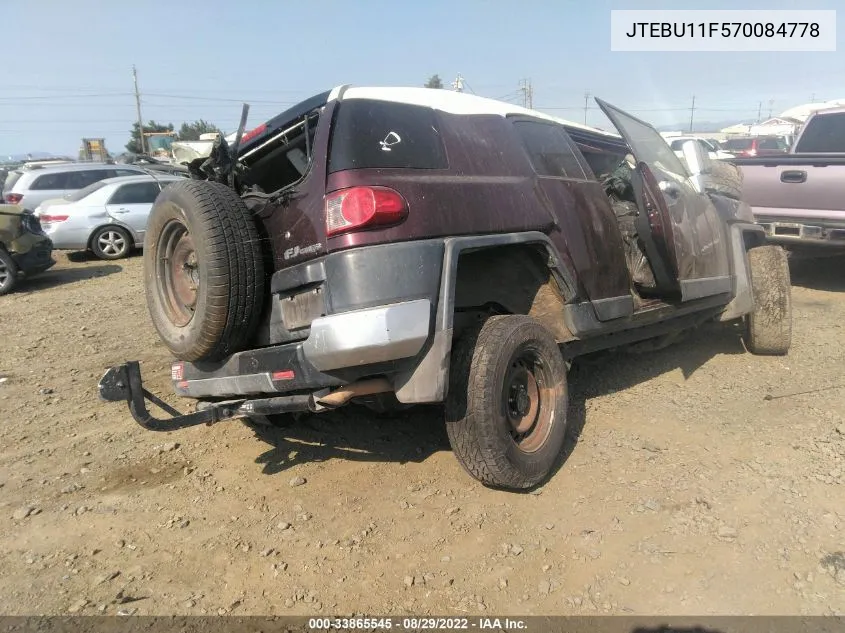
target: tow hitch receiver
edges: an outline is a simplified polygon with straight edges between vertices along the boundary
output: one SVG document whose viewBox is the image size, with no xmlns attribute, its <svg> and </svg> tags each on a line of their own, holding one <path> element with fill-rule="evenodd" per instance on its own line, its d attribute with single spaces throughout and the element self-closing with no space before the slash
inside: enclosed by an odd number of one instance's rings
<svg viewBox="0 0 845 633">
<path fill-rule="evenodd" d="M 297 395 L 248 400 L 235 400 L 222 403 L 211 403 L 205 408 L 189 414 L 183 414 L 147 390 L 143 387 L 139 363 L 135 361 L 130 361 L 124 364 L 110 368 L 101 379 L 98 386 L 101 400 L 109 402 L 127 402 L 133 418 L 145 429 L 155 431 L 171 431 L 202 424 L 210 424 L 220 421 L 258 413 L 267 414 L 313 410 L 313 397 L 309 395 Z M 168 419 L 160 419 L 153 416 L 147 408 L 147 399 L 172 417 Z"/>
</svg>

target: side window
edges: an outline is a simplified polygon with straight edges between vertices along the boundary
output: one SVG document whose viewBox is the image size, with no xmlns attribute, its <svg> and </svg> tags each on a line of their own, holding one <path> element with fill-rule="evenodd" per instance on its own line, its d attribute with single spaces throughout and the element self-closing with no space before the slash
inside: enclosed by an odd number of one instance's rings
<svg viewBox="0 0 845 633">
<path fill-rule="evenodd" d="M 30 188 L 33 190 L 62 190 L 67 189 L 68 179 L 69 173 L 61 173 L 45 174 L 37 177 L 32 184 Z"/>
<path fill-rule="evenodd" d="M 80 171 L 68 173 L 68 189 L 80 189 L 88 186 L 94 183 L 109 177 L 107 170 L 101 169 L 89 169 Z"/>
<path fill-rule="evenodd" d="M 142 183 L 133 183 L 120 186 L 117 190 L 111 197 L 108 204 L 152 204 L 160 192 L 158 185 L 154 182 L 146 182 Z"/>
<path fill-rule="evenodd" d="M 561 127 L 556 125 L 529 121 L 516 121 L 514 125 L 526 148 L 531 164 L 538 175 L 545 176 L 586 180 L 588 177 L 576 154 L 576 149 Z"/>
<path fill-rule="evenodd" d="M 435 111 L 427 107 L 384 101 L 361 99 L 350 99 L 339 104 L 332 134 L 328 169 L 329 173 L 350 169 L 375 168 L 444 169 L 448 164 Z"/>
</svg>

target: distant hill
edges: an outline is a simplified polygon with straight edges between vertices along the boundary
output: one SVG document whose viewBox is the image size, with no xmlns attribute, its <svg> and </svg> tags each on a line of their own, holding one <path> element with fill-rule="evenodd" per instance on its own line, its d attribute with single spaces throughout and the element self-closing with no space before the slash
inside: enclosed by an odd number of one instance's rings
<svg viewBox="0 0 845 633">
<path fill-rule="evenodd" d="M 60 156 L 47 152 L 33 152 L 26 154 L 18 154 L 6 155 L 0 154 L 0 160 L 14 162 L 29 160 L 41 160 L 51 158 L 57 158 Z"/>
</svg>

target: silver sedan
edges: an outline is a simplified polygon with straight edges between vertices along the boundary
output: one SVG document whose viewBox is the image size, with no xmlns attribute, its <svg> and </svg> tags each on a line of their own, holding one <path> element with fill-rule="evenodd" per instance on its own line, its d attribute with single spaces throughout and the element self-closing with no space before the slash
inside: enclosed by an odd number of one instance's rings
<svg viewBox="0 0 845 633">
<path fill-rule="evenodd" d="M 113 178 L 100 181 L 60 199 L 46 200 L 35 211 L 44 230 L 53 242 L 54 248 L 66 250 L 90 250 L 101 259 L 113 260 L 125 257 L 136 247 L 142 246 L 148 219 L 153 203 L 163 187 L 182 178 L 171 176 L 140 175 Z"/>
</svg>

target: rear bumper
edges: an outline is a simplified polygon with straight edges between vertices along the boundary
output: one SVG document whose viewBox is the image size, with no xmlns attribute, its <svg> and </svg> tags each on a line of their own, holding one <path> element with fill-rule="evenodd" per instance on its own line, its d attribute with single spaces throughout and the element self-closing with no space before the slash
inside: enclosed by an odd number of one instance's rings
<svg viewBox="0 0 845 633">
<path fill-rule="evenodd" d="M 196 398 L 244 396 L 248 395 L 310 391 L 347 384 L 350 380 L 389 371 L 391 363 L 412 358 L 419 354 L 429 337 L 432 323 L 432 304 L 426 298 L 321 317 L 312 321 L 308 338 L 301 342 L 284 344 L 236 353 L 218 366 L 201 363 L 178 362 L 173 364 L 171 377 L 178 395 Z"/>
<path fill-rule="evenodd" d="M 49 239 L 45 239 L 24 253 L 13 253 L 12 257 L 19 270 L 22 275 L 27 276 L 42 272 L 50 268 L 56 263 L 52 258 L 53 245 Z"/>
<path fill-rule="evenodd" d="M 787 245 L 792 244 L 814 244 L 822 246 L 845 246 L 845 224 L 809 218 L 785 218 L 756 216 L 757 223 L 763 227 L 768 242 Z"/>
</svg>

